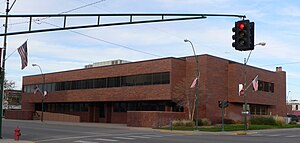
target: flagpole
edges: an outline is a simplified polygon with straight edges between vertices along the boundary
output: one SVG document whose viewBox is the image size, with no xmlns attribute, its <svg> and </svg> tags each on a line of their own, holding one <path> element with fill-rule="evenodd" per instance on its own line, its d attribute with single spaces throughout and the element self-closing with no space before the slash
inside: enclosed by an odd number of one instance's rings
<svg viewBox="0 0 300 143">
<path fill-rule="evenodd" d="M 6 14 L 4 28 L 5 28 L 4 33 L 5 33 L 4 37 L 3 48 L 3 52 L 2 52 L 3 54 L 1 70 L 1 76 L 0 85 L 1 83 L 0 92 L 0 113 L 1 117 L 0 122 L 0 139 L 2 139 L 2 125 L 3 111 L 2 104 L 4 92 L 4 87 L 5 71 L 5 58 L 6 56 L 7 36 L 6 37 L 8 21 L 9 5 L 9 0 L 7 0 L 7 3 Z"/>
</svg>

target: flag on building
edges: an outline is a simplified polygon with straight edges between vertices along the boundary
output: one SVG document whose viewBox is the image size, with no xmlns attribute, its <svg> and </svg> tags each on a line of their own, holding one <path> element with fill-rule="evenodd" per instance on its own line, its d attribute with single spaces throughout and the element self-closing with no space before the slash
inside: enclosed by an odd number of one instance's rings
<svg viewBox="0 0 300 143">
<path fill-rule="evenodd" d="M 200 73 L 199 72 L 199 77 L 197 77 L 194 79 L 190 87 L 190 88 L 194 88 L 197 82 L 198 78 L 200 77 Z"/>
<path fill-rule="evenodd" d="M 20 53 L 22 68 L 21 66 L 22 71 L 28 64 L 28 58 L 27 45 L 27 41 L 25 41 L 18 49 L 19 55 Z"/>
<path fill-rule="evenodd" d="M 252 83 L 254 91 L 257 91 L 258 89 L 258 75 L 253 79 Z"/>
<path fill-rule="evenodd" d="M 239 84 L 239 89 L 238 93 L 239 91 L 239 96 L 244 96 L 244 88 L 243 84 Z"/>
</svg>

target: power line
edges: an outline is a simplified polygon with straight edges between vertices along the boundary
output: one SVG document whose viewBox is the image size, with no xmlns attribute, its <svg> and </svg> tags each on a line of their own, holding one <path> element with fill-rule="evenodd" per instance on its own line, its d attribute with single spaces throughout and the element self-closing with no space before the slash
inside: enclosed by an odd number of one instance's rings
<svg viewBox="0 0 300 143">
<path fill-rule="evenodd" d="M 127 46 L 126 46 L 112 42 L 108 41 L 98 38 L 85 34 L 75 31 L 71 30 L 67 30 L 69 31 L 80 35 L 83 36 L 96 40 L 107 43 L 113 45 L 127 49 L 137 52 L 143 53 L 149 55 L 157 57 L 162 57 L 162 56 L 146 52 L 139 50 L 134 49 Z M 47 22 L 43 21 L 41 22 L 52 26 L 53 26 L 61 28 L 60 26 Z"/>
<path fill-rule="evenodd" d="M 287 63 L 281 63 L 273 64 L 265 65 L 261 65 L 261 67 L 274 66 L 281 65 L 285 65 L 296 64 L 300 64 L 300 62 L 291 62 Z"/>
<path fill-rule="evenodd" d="M 75 8 L 72 9 L 61 13 L 60 14 L 68 13 L 76 10 L 90 6 L 94 5 L 98 3 L 106 1 L 107 0 L 101 0 L 94 2 L 86 5 Z"/>
</svg>

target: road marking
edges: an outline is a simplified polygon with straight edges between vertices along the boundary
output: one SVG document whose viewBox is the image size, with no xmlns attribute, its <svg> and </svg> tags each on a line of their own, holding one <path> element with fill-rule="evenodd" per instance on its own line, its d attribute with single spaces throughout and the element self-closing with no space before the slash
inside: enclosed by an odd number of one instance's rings
<svg viewBox="0 0 300 143">
<path fill-rule="evenodd" d="M 109 139 L 101 138 L 96 138 L 98 139 L 94 139 L 97 140 L 104 141 L 113 142 L 120 141 L 118 140 Z"/>
<path fill-rule="evenodd" d="M 112 137 L 114 138 L 121 139 L 130 140 L 134 140 L 136 138 L 123 137 Z"/>
<path fill-rule="evenodd" d="M 141 136 L 128 136 L 130 137 L 137 138 L 141 138 L 146 139 L 151 137 Z"/>
<path fill-rule="evenodd" d="M 96 137 L 111 136 L 122 136 L 142 134 L 143 133 L 128 133 L 114 134 L 110 134 L 102 133 L 97 135 L 83 136 L 77 136 L 65 137 L 59 138 L 55 137 L 57 138 L 53 138 L 41 140 L 34 141 L 37 143 L 40 142 L 47 142 L 52 141 L 63 140 L 78 139 L 87 138 Z"/>
<path fill-rule="evenodd" d="M 300 135 L 291 135 L 289 136 L 284 136 L 290 138 L 297 137 Z"/>
<path fill-rule="evenodd" d="M 162 137 L 164 136 L 154 135 L 144 135 L 142 136 L 151 137 Z"/>
<path fill-rule="evenodd" d="M 99 143 L 97 142 L 93 142 L 87 141 L 77 140 L 79 141 L 75 141 L 73 142 L 82 143 Z"/>
<path fill-rule="evenodd" d="M 268 135 L 266 136 L 273 137 L 281 136 L 281 134 L 274 134 L 272 135 Z"/>
<path fill-rule="evenodd" d="M 251 136 L 264 136 L 261 134 L 250 134 L 252 135 L 248 135 Z"/>
</svg>

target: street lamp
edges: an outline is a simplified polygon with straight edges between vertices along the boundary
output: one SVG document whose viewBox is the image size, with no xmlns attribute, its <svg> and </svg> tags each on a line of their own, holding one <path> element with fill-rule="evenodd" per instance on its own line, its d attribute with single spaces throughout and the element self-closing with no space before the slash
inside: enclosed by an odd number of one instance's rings
<svg viewBox="0 0 300 143">
<path fill-rule="evenodd" d="M 243 112 L 244 116 L 244 131 L 248 130 L 247 129 L 247 98 L 246 100 L 247 92 L 246 93 L 245 89 L 244 90 L 244 104 L 243 108 L 244 114 Z M 252 50 L 251 50 L 247 58 L 248 59 L 244 58 L 244 88 L 248 85 L 247 84 L 246 79 L 246 66 L 249 60 L 250 56 L 252 52 Z M 264 46 L 267 44 L 265 42 L 261 42 L 254 45 L 255 46 L 259 46 L 257 45 Z"/>
<path fill-rule="evenodd" d="M 289 102 L 288 98 L 289 100 L 289 96 L 291 91 L 288 91 L 288 96 L 286 98 L 286 106 L 285 104 L 286 108 L 286 115 L 288 115 L 288 110 L 287 106 L 289 105 L 288 101 Z"/>
<path fill-rule="evenodd" d="M 199 73 L 200 75 L 199 69 L 199 65 L 198 56 L 196 55 L 194 47 L 191 41 L 187 39 L 185 39 L 184 42 L 188 42 L 190 43 L 194 54 L 196 65 L 196 79 L 197 77 L 196 82 L 196 83 L 195 87 L 196 85 L 195 92 L 196 100 L 195 98 L 196 105 L 195 103 L 196 111 L 196 130 L 198 130 L 198 94 L 199 96 L 198 90 L 199 86 L 198 88 L 199 82 Z"/>
<path fill-rule="evenodd" d="M 37 64 L 32 64 L 33 67 L 37 66 L 39 69 L 42 75 L 43 79 L 42 90 L 41 95 L 42 93 L 42 107 L 41 118 L 41 122 L 43 122 L 43 117 L 44 107 L 44 103 L 45 89 L 44 90 L 45 82 L 45 74 L 43 74 L 41 67 Z"/>
</svg>

